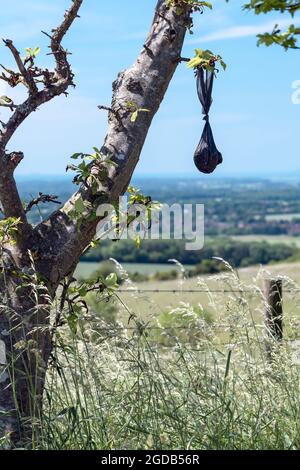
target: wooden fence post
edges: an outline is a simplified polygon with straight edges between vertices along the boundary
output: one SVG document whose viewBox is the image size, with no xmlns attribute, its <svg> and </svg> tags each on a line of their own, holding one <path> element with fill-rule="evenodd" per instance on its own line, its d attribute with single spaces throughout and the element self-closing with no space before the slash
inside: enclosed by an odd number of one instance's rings
<svg viewBox="0 0 300 470">
<path fill-rule="evenodd" d="M 282 341 L 283 337 L 283 313 L 282 290 L 282 280 L 278 279 L 265 279 L 263 288 L 265 301 L 264 315 L 264 319 L 268 338 L 266 342 L 266 346 L 268 355 L 270 355 L 275 345 Z"/>
</svg>

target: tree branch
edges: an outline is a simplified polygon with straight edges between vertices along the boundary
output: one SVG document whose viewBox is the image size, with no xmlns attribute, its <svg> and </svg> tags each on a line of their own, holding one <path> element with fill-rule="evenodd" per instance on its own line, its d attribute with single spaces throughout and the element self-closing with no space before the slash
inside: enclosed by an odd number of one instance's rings
<svg viewBox="0 0 300 470">
<path fill-rule="evenodd" d="M 20 54 L 16 48 L 11 40 L 7 39 L 8 40 L 3 40 L 5 45 L 9 48 L 15 60 L 21 75 L 23 76 L 25 84 L 26 84 L 31 94 L 36 94 L 38 91 L 38 89 L 33 78 L 30 73 L 26 68 L 20 56 Z"/>
<path fill-rule="evenodd" d="M 40 92 L 37 88 L 33 78 L 23 64 L 17 51 L 10 40 L 5 40 L 5 44 L 9 47 L 12 52 L 19 67 L 21 73 L 25 81 L 30 87 L 31 92 L 29 98 L 22 104 L 18 106 L 6 125 L 5 129 L 0 136 L 0 151 L 4 150 L 13 135 L 22 122 L 41 105 L 49 101 L 60 94 L 65 93 L 68 87 L 73 84 L 73 74 L 67 59 L 67 52 L 62 48 L 61 41 L 75 19 L 82 4 L 83 0 L 73 0 L 73 5 L 65 14 L 64 20 L 58 28 L 54 29 L 51 38 L 51 50 L 54 55 L 56 63 L 55 73 L 51 75 L 48 70 L 40 71 L 40 75 L 44 75 L 44 82 L 45 86 Z"/>
<path fill-rule="evenodd" d="M 66 79 L 71 78 L 72 74 L 67 58 L 67 51 L 65 51 L 61 45 L 62 40 L 76 18 L 79 18 L 78 12 L 82 4 L 83 0 L 73 0 L 73 4 L 69 10 L 65 14 L 64 20 L 59 27 L 53 30 L 53 34 L 51 40 L 51 50 L 55 58 L 56 62 L 56 71 L 58 76 Z"/>
<path fill-rule="evenodd" d="M 47 195 L 40 192 L 38 197 L 35 198 L 31 200 L 28 204 L 25 209 L 25 213 L 27 213 L 31 211 L 34 206 L 39 204 L 42 203 L 52 203 L 60 205 L 61 203 L 62 202 L 58 201 L 58 196 L 52 195 Z"/>
<path fill-rule="evenodd" d="M 28 223 L 23 205 L 19 195 L 13 175 L 15 169 L 22 160 L 24 156 L 22 152 L 13 152 L 9 154 L 5 153 L 4 158 L 0 159 L 0 196 L 2 207 L 2 211 L 5 217 L 12 217 L 19 218 L 22 224 L 22 228 L 21 229 L 24 236 L 29 234 L 30 228 Z M 22 237 L 19 237 L 20 240 Z"/>
<path fill-rule="evenodd" d="M 67 59 L 67 52 L 62 48 L 61 41 L 77 16 L 83 0 L 72 0 L 73 3 L 71 7 L 65 14 L 64 19 L 58 28 L 54 29 L 51 38 L 51 50 L 54 55 L 56 64 L 55 72 L 50 73 L 48 69 L 42 70 L 34 67 L 33 60 L 28 68 L 22 60 L 12 41 L 8 39 L 4 40 L 5 45 L 9 48 L 18 66 L 19 73 L 16 73 L 4 67 L 3 67 L 8 76 L 3 73 L 1 78 L 12 86 L 16 86 L 19 83 L 25 83 L 29 90 L 29 96 L 26 101 L 17 106 L 13 103 L 1 103 L 1 106 L 9 107 L 14 111 L 7 123 L 1 123 L 3 128 L 0 133 L 0 200 L 1 200 L 5 217 L 19 217 L 23 223 L 22 228 L 29 227 L 26 216 L 26 214 L 19 196 L 13 173 L 18 163 L 16 157 L 17 153 L 7 154 L 6 149 L 7 145 L 18 128 L 29 115 L 38 109 L 38 107 L 59 95 L 66 92 L 67 88 L 73 84 L 73 73 Z M 39 90 L 36 82 L 40 83 L 40 77 L 42 77 L 43 89 Z"/>
</svg>

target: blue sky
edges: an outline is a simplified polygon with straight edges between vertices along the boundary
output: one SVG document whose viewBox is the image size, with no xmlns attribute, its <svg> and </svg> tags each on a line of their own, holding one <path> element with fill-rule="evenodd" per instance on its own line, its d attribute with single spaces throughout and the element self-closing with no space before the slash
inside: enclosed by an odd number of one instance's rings
<svg viewBox="0 0 300 470">
<path fill-rule="evenodd" d="M 224 158 L 224 163 L 215 174 L 220 177 L 231 174 L 254 175 L 280 174 L 300 172 L 300 162 L 298 156 L 299 143 L 300 105 L 291 104 L 292 82 L 300 79 L 300 51 L 285 52 L 279 48 L 257 48 L 255 34 L 271 29 L 275 23 L 285 24 L 290 19 L 279 14 L 257 17 L 241 10 L 242 1 L 213 0 L 214 11 L 195 15 L 194 36 L 187 35 L 183 56 L 192 56 L 195 47 L 208 48 L 222 55 L 228 67 L 226 72 L 220 72 L 215 84 L 211 120 L 217 145 Z M 106 131 L 106 114 L 97 110 L 97 105 L 110 103 L 112 82 L 119 71 L 131 65 L 140 51 L 151 22 L 156 0 L 116 0 L 112 2 L 85 0 L 80 16 L 64 43 L 72 53 L 71 59 L 77 85 L 68 98 L 60 97 L 37 112 L 20 128 L 10 146 L 10 150 L 24 150 L 25 158 L 18 170 L 19 175 L 42 174 L 63 174 L 71 154 L 80 151 L 89 151 L 92 146 L 101 146 Z M 203 124 L 200 105 L 197 99 L 193 73 L 183 63 L 178 69 L 150 131 L 135 175 L 199 175 L 193 164 L 193 154 L 201 135 Z M 60 21 L 64 9 L 70 4 L 70 0 L 16 0 L 7 2 L 0 18 L 0 37 L 13 39 L 19 50 L 38 45 L 42 48 L 38 63 L 51 65 L 51 57 L 47 56 L 47 40 L 39 31 L 49 30 Z M 1 45 L 0 54 L 2 64 L 12 65 L 7 49 Z M 18 100 L 22 100 L 22 92 L 4 90 L 0 80 L 0 94 L 6 93 Z"/>
</svg>

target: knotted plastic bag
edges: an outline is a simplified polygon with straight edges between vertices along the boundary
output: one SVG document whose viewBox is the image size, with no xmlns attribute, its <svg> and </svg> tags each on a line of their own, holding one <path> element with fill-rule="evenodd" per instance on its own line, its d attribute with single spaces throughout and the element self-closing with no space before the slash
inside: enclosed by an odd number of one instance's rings
<svg viewBox="0 0 300 470">
<path fill-rule="evenodd" d="M 207 174 L 213 172 L 217 166 L 223 162 L 222 154 L 217 149 L 214 140 L 211 127 L 209 121 L 209 112 L 212 102 L 212 94 L 214 75 L 214 71 L 204 70 L 203 68 L 199 67 L 196 72 L 197 80 L 197 91 L 199 99 L 202 105 L 202 112 L 204 115 L 204 120 L 206 121 L 201 138 L 194 155 L 194 162 L 199 171 Z"/>
</svg>

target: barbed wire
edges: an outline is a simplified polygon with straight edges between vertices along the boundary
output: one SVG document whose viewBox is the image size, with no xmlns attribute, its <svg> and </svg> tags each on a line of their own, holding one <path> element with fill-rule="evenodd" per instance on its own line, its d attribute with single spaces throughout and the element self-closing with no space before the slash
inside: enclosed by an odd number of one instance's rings
<svg viewBox="0 0 300 470">
<path fill-rule="evenodd" d="M 233 292 L 242 293 L 246 291 L 242 290 L 224 290 L 220 289 L 216 290 L 208 289 L 159 289 L 137 289 L 133 288 L 131 289 L 119 289 L 118 292 L 125 293 L 135 292 L 140 293 L 199 293 L 206 293 L 210 292 L 215 293 L 224 293 Z"/>
<path fill-rule="evenodd" d="M 242 289 L 238 290 L 228 289 L 148 289 L 130 288 L 128 289 L 118 289 L 117 293 L 172 293 L 176 294 L 177 293 L 237 293 L 241 294 L 246 293 L 255 294 L 259 294 L 257 291 L 249 289 Z M 298 289 L 284 289 L 284 293 L 300 293 L 300 288 Z"/>
</svg>

